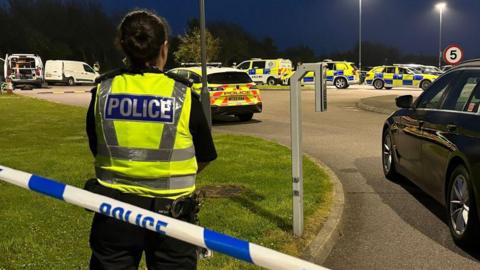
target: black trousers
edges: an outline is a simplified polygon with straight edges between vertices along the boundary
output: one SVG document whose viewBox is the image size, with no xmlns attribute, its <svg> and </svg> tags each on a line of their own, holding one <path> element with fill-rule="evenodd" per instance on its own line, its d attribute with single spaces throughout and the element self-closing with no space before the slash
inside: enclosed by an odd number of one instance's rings
<svg viewBox="0 0 480 270">
<path fill-rule="evenodd" d="M 162 269 L 162 270 L 177 269 L 183 269 L 187 270 L 196 269 L 197 261 L 197 249 L 194 245 L 142 228 L 96 213 L 93 219 L 90 237 L 90 246 L 92 250 L 92 254 L 90 262 L 90 269 L 95 270 L 111 269 L 120 270 L 124 270 L 137 269 L 143 253 L 145 252 L 147 266 L 149 270 Z M 120 192 L 103 186 L 94 179 L 87 181 L 85 189 L 103 195 L 146 209 L 156 212 L 166 212 L 166 206 L 170 204 L 172 200 L 166 199 L 160 199 L 148 198 Z M 193 222 L 192 218 L 189 216 L 181 219 L 189 222 Z"/>
</svg>

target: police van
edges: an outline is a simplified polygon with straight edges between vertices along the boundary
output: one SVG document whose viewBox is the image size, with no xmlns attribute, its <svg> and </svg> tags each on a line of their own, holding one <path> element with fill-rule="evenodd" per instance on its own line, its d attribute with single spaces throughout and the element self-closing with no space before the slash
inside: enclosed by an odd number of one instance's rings
<svg viewBox="0 0 480 270">
<path fill-rule="evenodd" d="M 346 89 L 351 85 L 355 85 L 360 83 L 360 72 L 354 64 L 355 63 L 344 61 L 338 61 L 326 60 L 322 62 L 326 68 L 326 77 L 327 85 L 333 85 L 339 89 Z M 301 82 L 303 85 L 314 84 L 314 72 L 308 72 L 304 77 Z M 288 74 L 282 78 L 285 84 L 289 84 L 289 81 L 292 74 Z"/>
<path fill-rule="evenodd" d="M 76 61 L 58 60 L 48 60 L 45 65 L 45 79 L 47 83 L 64 83 L 70 86 L 77 84 L 84 83 L 94 83 L 97 77 L 99 77 L 99 73 L 93 68 L 85 62 Z"/>
<path fill-rule="evenodd" d="M 293 69 L 291 60 L 285 59 L 263 59 L 257 58 L 241 62 L 241 63 L 236 66 L 237 69 L 247 72 L 254 82 L 264 84 L 273 85 L 282 83 L 282 77 L 287 74 L 293 73 Z"/>
<path fill-rule="evenodd" d="M 256 85 L 246 73 L 240 70 L 232 68 L 218 68 L 209 66 L 207 69 L 207 85 L 210 95 L 211 110 L 213 115 L 232 115 L 236 116 L 242 121 L 246 121 L 251 120 L 254 114 L 262 112 L 262 102 L 260 92 L 256 87 Z M 189 80 L 193 83 L 192 90 L 199 94 L 201 93 L 202 85 L 201 78 L 202 74 L 201 67 L 183 67 L 170 70 L 166 73 L 171 73 Z"/>
<path fill-rule="evenodd" d="M 10 79 L 13 84 L 14 88 L 19 85 L 28 85 L 32 86 L 41 87 L 44 82 L 44 69 L 43 63 L 39 55 L 31 54 L 14 54 L 10 55 L 6 54 L 4 61 L 4 79 Z"/>
</svg>

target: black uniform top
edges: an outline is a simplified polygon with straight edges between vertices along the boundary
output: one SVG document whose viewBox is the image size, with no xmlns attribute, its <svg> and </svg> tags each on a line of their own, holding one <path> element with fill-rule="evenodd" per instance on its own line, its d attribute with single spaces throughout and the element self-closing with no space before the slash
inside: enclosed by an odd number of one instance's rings
<svg viewBox="0 0 480 270">
<path fill-rule="evenodd" d="M 200 102 L 197 94 L 192 91 L 191 114 L 189 124 L 189 128 L 193 138 L 196 158 L 198 162 L 209 162 L 216 159 L 217 155 L 210 130 Z M 92 96 L 90 104 L 87 112 L 86 123 L 86 131 L 88 136 L 90 149 L 93 155 L 95 156 L 97 152 L 97 136 L 95 128 L 95 120 L 94 107 L 96 96 L 96 88 L 91 90 Z M 140 70 L 135 70 L 131 69 L 127 70 L 119 70 L 108 73 L 99 78 L 98 82 L 104 79 L 109 78 L 125 73 L 141 74 L 146 73 L 161 73 L 163 72 L 155 68 L 148 68 Z M 169 74 L 168 76 L 177 81 L 183 83 L 188 86 L 192 86 L 190 82 Z"/>
</svg>

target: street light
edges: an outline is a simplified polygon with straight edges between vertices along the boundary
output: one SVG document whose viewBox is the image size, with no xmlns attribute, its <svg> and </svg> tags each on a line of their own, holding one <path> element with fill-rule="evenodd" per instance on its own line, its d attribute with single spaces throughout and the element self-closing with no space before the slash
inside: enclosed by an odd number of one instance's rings
<svg viewBox="0 0 480 270">
<path fill-rule="evenodd" d="M 439 51 L 438 66 L 441 67 L 442 51 L 442 31 L 443 17 L 443 13 L 447 6 L 448 5 L 444 2 L 440 2 L 436 4 L 435 7 L 439 12 L 440 16 L 439 15 L 440 20 L 439 27 Z"/>
<path fill-rule="evenodd" d="M 362 0 L 359 0 L 359 53 L 358 51 L 359 57 L 359 69 L 361 73 L 362 67 Z"/>
</svg>

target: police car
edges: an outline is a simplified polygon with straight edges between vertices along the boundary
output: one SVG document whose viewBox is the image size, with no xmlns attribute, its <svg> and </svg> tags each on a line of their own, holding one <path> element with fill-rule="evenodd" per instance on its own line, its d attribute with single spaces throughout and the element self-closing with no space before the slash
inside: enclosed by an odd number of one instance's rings
<svg viewBox="0 0 480 270">
<path fill-rule="evenodd" d="M 235 115 L 242 121 L 247 121 L 252 119 L 254 113 L 260 113 L 262 110 L 262 102 L 260 92 L 256 87 L 256 85 L 246 73 L 240 70 L 232 68 L 227 68 L 207 67 L 207 85 L 210 92 L 210 102 L 213 115 Z M 200 67 L 182 67 L 170 70 L 166 73 L 172 73 L 189 80 L 193 83 L 192 90 L 200 95 L 202 86 L 201 79 L 202 72 Z"/>
<path fill-rule="evenodd" d="M 236 68 L 247 72 L 254 82 L 259 83 L 271 85 L 280 84 L 282 83 L 282 76 L 293 73 L 293 69 L 291 60 L 285 59 L 262 59 L 258 58 L 245 61 L 236 66 Z"/>
<path fill-rule="evenodd" d="M 400 66 L 378 66 L 373 68 L 367 73 L 366 78 L 366 84 L 371 85 L 376 89 L 381 89 L 383 88 L 390 89 L 394 87 L 413 87 L 417 88 L 419 87 L 423 90 L 427 90 L 430 86 L 438 77 L 437 75 L 429 74 L 425 74 L 416 72 L 408 68 Z"/>
<path fill-rule="evenodd" d="M 339 89 L 346 89 L 351 85 L 360 84 L 360 72 L 353 63 L 345 61 L 338 61 L 326 60 L 321 63 L 324 63 L 327 69 L 326 73 L 326 77 L 327 85 L 333 85 Z M 301 82 L 301 83 L 305 85 L 314 83 L 314 72 L 308 72 L 304 77 Z M 282 78 L 285 82 L 285 84 L 289 84 L 289 81 L 292 74 L 288 74 Z"/>
</svg>

